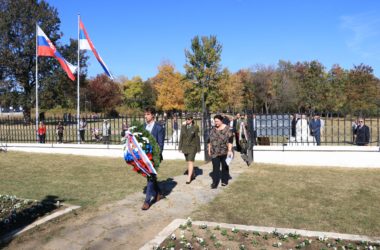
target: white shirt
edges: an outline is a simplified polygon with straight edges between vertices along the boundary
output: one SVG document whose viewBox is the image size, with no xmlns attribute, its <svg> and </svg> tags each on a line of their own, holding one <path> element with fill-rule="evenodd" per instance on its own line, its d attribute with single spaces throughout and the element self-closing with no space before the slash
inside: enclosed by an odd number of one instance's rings
<svg viewBox="0 0 380 250">
<path fill-rule="evenodd" d="M 155 123 L 154 121 L 146 125 L 145 129 L 150 133 L 151 133 Z"/>
</svg>

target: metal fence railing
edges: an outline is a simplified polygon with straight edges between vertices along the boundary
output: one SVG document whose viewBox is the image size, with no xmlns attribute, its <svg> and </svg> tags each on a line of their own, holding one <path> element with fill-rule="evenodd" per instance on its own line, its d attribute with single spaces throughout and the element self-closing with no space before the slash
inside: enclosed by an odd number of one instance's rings
<svg viewBox="0 0 380 250">
<path fill-rule="evenodd" d="M 323 125 L 321 129 L 321 145 L 354 145 L 353 125 L 360 115 L 362 116 L 370 131 L 370 140 L 369 145 L 375 146 L 379 146 L 380 130 L 380 113 L 370 115 L 360 114 L 345 114 L 324 112 L 320 114 Z M 120 116 L 116 118 L 92 115 L 83 117 L 87 124 L 84 134 L 84 143 L 101 143 L 120 144 L 121 134 L 124 122 L 130 126 L 134 120 L 144 122 L 144 116 Z M 291 143 L 293 135 L 292 114 L 283 114 L 256 114 L 256 131 L 259 142 L 263 141 L 272 145 L 282 145 Z M 31 124 L 25 124 L 23 118 L 7 116 L 5 117 L 0 117 L 0 142 L 15 143 L 34 143 L 38 141 L 35 123 L 32 119 Z M 63 134 L 63 143 L 78 143 L 78 125 L 75 117 L 48 117 L 44 120 L 47 129 L 45 143 L 58 143 L 57 127 L 60 121 L 63 125 L 64 129 Z M 165 143 L 177 145 L 181 126 L 185 120 L 185 114 L 179 114 L 176 116 L 167 116 L 162 114 L 157 116 L 156 120 L 164 126 L 165 130 Z M 108 141 L 102 141 L 102 133 L 103 123 L 107 119 L 110 123 L 111 133 Z M 194 119 L 200 128 L 201 144 L 203 141 L 204 127 L 203 129 L 201 114 L 194 114 Z M 211 124 L 212 115 L 208 115 L 206 124 Z M 304 118 L 308 123 L 312 116 L 304 114 Z M 252 120 L 252 112 L 247 118 Z M 206 136 L 210 128 L 206 128 Z M 228 116 L 231 120 L 233 115 Z M 266 140 L 259 139 L 265 138 Z"/>
</svg>

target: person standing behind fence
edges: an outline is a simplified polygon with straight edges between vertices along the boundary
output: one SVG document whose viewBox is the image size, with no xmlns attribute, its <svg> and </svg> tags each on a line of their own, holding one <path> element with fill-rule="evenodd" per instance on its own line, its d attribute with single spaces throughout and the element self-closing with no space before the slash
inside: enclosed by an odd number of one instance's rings
<svg viewBox="0 0 380 250">
<path fill-rule="evenodd" d="M 233 132 L 235 136 L 236 151 L 239 152 L 241 151 L 239 136 L 240 138 L 240 131 L 241 117 L 240 113 L 237 113 L 235 119 L 233 121 Z"/>
<path fill-rule="evenodd" d="M 227 156 L 232 157 L 233 156 L 232 147 L 233 139 L 233 135 L 228 125 L 223 124 L 223 116 L 219 115 L 215 115 L 214 118 L 215 127 L 211 129 L 208 144 L 208 153 L 212 160 L 213 170 L 212 174 L 211 172 L 212 180 L 211 188 L 216 189 L 220 181 L 222 182 L 222 186 L 226 186 L 228 184 L 229 174 L 229 169 L 226 160 Z"/>
<path fill-rule="evenodd" d="M 108 119 L 104 120 L 102 129 L 103 143 L 105 144 L 109 144 L 110 140 L 111 128 L 108 120 L 106 120 Z"/>
<path fill-rule="evenodd" d="M 39 143 L 45 143 L 46 133 L 46 126 L 43 121 L 40 121 L 38 129 Z"/>
<path fill-rule="evenodd" d="M 57 129 L 58 143 L 63 143 L 63 135 L 64 127 L 62 123 L 63 122 L 59 122 L 56 131 Z"/>
<path fill-rule="evenodd" d="M 192 115 L 186 115 L 186 124 L 182 126 L 181 131 L 179 143 L 179 150 L 183 152 L 186 160 L 188 164 L 188 176 L 186 184 L 190 184 L 192 180 L 196 179 L 195 178 L 194 167 L 195 154 L 201 151 L 200 145 L 199 128 L 194 122 Z"/>
<path fill-rule="evenodd" d="M 172 138 L 172 142 L 177 142 L 178 140 L 179 128 L 178 124 L 178 120 L 177 116 L 174 116 L 173 119 L 172 125 L 173 133 Z"/>
<path fill-rule="evenodd" d="M 320 118 L 318 114 L 314 114 L 313 118 L 310 122 L 310 127 L 311 135 L 314 136 L 315 140 L 317 144 L 317 146 L 320 146 L 320 141 L 321 131 L 320 133 L 321 127 L 321 123 Z"/>
<path fill-rule="evenodd" d="M 79 129 L 81 142 L 84 142 L 85 140 L 85 130 L 87 125 L 87 121 L 86 123 L 85 118 L 82 118 L 79 123 Z"/>
<path fill-rule="evenodd" d="M 369 144 L 370 138 L 370 131 L 368 126 L 366 125 L 365 125 L 363 117 L 358 119 L 359 124 L 356 129 L 356 144 L 359 146 L 366 146 Z"/>
</svg>

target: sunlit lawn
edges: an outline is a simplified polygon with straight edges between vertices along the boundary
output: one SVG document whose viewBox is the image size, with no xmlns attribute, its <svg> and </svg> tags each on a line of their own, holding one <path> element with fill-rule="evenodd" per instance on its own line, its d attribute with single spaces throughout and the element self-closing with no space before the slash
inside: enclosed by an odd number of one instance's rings
<svg viewBox="0 0 380 250">
<path fill-rule="evenodd" d="M 346 233 L 361 234 L 375 236 L 380 236 L 380 169 L 357 169 L 277 166 L 258 164 L 245 172 L 210 204 L 199 208 L 193 216 L 194 220 L 201 220 L 251 225 L 280 227 Z"/>
<path fill-rule="evenodd" d="M 146 178 L 139 175 L 131 170 L 122 158 L 115 158 L 91 157 L 68 155 L 38 154 L 14 152 L 0 153 L 0 194 L 11 194 L 22 198 L 35 199 L 41 200 L 47 196 L 56 196 L 60 199 L 68 203 L 84 206 L 94 206 L 122 199 L 127 195 L 136 192 L 142 191 L 146 184 Z M 183 174 L 186 167 L 186 162 L 182 160 L 170 161 L 165 159 L 159 169 L 159 182 L 168 178 Z"/>
</svg>

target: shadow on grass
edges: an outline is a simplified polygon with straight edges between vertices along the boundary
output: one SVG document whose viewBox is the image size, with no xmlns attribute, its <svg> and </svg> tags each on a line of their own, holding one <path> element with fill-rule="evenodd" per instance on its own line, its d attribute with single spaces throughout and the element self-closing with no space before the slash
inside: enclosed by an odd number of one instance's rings
<svg viewBox="0 0 380 250">
<path fill-rule="evenodd" d="M 43 200 L 35 202 L 30 203 L 24 202 L 24 200 L 19 199 L 4 215 L 4 217 L 0 218 L 0 249 L 8 245 L 12 240 L 14 235 L 32 223 L 45 215 L 50 213 L 58 208 L 57 203 L 60 202 L 65 202 L 57 196 L 51 195 L 47 195 Z M 3 206 L 3 204 L 0 205 Z"/>
</svg>

